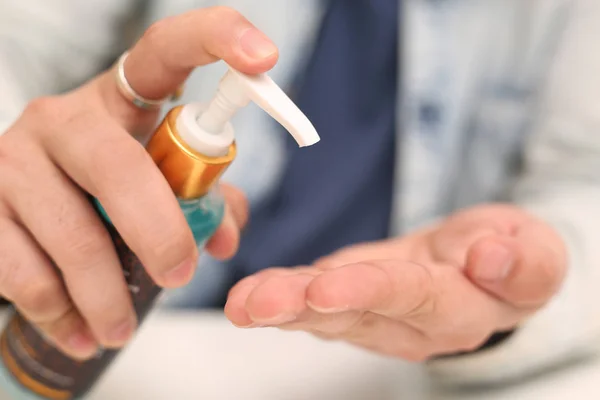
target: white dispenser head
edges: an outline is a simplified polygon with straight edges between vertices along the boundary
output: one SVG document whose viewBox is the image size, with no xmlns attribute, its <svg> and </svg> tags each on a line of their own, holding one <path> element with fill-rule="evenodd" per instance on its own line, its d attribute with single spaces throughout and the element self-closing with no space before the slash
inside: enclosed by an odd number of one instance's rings
<svg viewBox="0 0 600 400">
<path fill-rule="evenodd" d="M 217 94 L 207 106 L 196 104 L 191 104 L 184 106 L 177 120 L 177 128 L 182 139 L 195 150 L 208 156 L 215 157 L 226 155 L 234 139 L 233 129 L 229 121 L 238 109 L 244 107 L 253 101 L 288 130 L 300 147 L 310 146 L 318 142 L 320 138 L 314 127 L 308 119 L 293 102 L 267 74 L 249 75 L 237 71 L 230 67 L 229 70 L 221 80 Z"/>
</svg>

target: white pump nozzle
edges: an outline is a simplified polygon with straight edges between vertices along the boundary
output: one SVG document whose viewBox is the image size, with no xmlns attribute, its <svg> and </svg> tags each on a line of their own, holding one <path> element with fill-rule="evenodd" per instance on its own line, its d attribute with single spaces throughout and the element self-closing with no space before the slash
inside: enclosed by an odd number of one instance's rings
<svg viewBox="0 0 600 400">
<path fill-rule="evenodd" d="M 182 139 L 195 150 L 208 156 L 216 157 L 226 155 L 234 138 L 233 129 L 229 121 L 239 108 L 244 107 L 253 101 L 288 130 L 300 147 L 310 146 L 318 142 L 320 138 L 314 127 L 308 119 L 293 102 L 267 74 L 248 75 L 230 68 L 221 81 L 217 94 L 207 106 L 196 104 L 191 104 L 184 106 L 177 120 L 177 128 Z"/>
</svg>

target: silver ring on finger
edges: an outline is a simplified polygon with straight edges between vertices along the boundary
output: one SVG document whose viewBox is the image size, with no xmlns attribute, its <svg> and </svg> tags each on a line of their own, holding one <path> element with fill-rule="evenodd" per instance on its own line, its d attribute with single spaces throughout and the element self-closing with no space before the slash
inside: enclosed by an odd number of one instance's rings
<svg viewBox="0 0 600 400">
<path fill-rule="evenodd" d="M 180 88 L 173 94 L 163 99 L 155 100 L 145 98 L 137 93 L 131 86 L 125 75 L 124 64 L 130 52 L 124 52 L 117 62 L 115 70 L 115 77 L 119 91 L 125 98 L 138 108 L 145 110 L 155 110 L 160 109 L 166 102 L 176 100 L 182 95 L 182 88 Z"/>
</svg>

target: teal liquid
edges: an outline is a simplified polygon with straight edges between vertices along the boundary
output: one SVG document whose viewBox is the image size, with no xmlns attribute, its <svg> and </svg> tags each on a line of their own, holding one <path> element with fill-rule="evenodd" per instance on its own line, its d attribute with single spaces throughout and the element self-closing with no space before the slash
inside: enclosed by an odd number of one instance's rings
<svg viewBox="0 0 600 400">
<path fill-rule="evenodd" d="M 189 225 L 198 246 L 203 247 L 209 239 L 213 236 L 223 219 L 225 206 L 223 198 L 218 191 L 213 190 L 201 198 L 190 200 L 179 200 L 180 206 Z M 0 400 L 9 399 L 14 400 L 48 400 L 31 392 L 19 384 L 5 367 L 3 362 L 0 358 Z M 94 203 L 99 213 L 106 221 L 110 221 L 102 206 L 95 199 Z M 4 395 L 9 395 L 8 399 Z"/>
<path fill-rule="evenodd" d="M 217 190 L 212 190 L 201 198 L 189 200 L 179 200 L 179 204 L 184 215 L 193 234 L 195 241 L 199 247 L 203 247 L 216 231 L 222 221 L 224 214 L 224 199 Z M 100 214 L 105 220 L 111 222 L 104 209 L 97 200 L 94 200 L 95 205 Z"/>
<path fill-rule="evenodd" d="M 180 206 L 191 230 L 195 241 L 200 248 L 203 248 L 208 240 L 212 237 L 221 223 L 224 216 L 225 203 L 223 198 L 218 191 L 213 190 L 199 199 L 189 200 L 179 200 Z"/>
</svg>

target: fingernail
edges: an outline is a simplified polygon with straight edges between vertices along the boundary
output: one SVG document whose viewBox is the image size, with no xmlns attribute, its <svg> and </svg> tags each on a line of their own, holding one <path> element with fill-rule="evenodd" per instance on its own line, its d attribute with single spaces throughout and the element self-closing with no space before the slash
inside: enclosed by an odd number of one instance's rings
<svg viewBox="0 0 600 400">
<path fill-rule="evenodd" d="M 240 44 L 243 51 L 250 57 L 256 59 L 265 59 L 271 56 L 277 52 L 277 47 L 263 33 L 256 29 L 252 28 L 245 31 L 240 38 Z"/>
<path fill-rule="evenodd" d="M 251 319 L 260 321 L 253 324 L 248 327 L 257 326 L 265 327 L 270 326 L 281 325 L 287 323 L 293 322 L 298 317 L 294 314 L 281 314 L 269 319 L 259 318 L 253 318 L 251 315 Z"/>
<path fill-rule="evenodd" d="M 177 287 L 186 284 L 191 278 L 196 267 L 196 263 L 195 260 L 186 260 L 173 269 L 166 272 L 163 276 L 166 285 L 170 287 Z"/>
<path fill-rule="evenodd" d="M 233 324 L 238 328 L 242 329 L 261 328 L 268 327 L 268 325 L 255 323 L 253 321 L 253 323 L 246 325 L 239 325 Z"/>
<path fill-rule="evenodd" d="M 507 248 L 499 244 L 488 245 L 485 253 L 476 266 L 475 271 L 475 277 L 480 280 L 494 282 L 503 280 L 509 275 L 514 263 L 514 258 L 512 252 Z"/>
<path fill-rule="evenodd" d="M 350 308 L 349 306 L 337 307 L 323 307 L 316 305 L 310 301 L 308 300 L 307 299 L 306 303 L 308 307 L 312 309 L 312 310 L 322 314 L 331 314 L 344 312 L 349 310 Z"/>
<path fill-rule="evenodd" d="M 82 357 L 85 358 L 91 357 L 96 352 L 97 348 L 97 344 L 93 337 L 86 333 L 81 331 L 77 331 L 70 336 L 67 341 L 67 345 L 75 352 Z"/>
<path fill-rule="evenodd" d="M 107 339 L 111 344 L 123 344 L 127 342 L 130 338 L 134 331 L 135 325 L 132 321 L 126 320 L 117 325 L 109 333 Z"/>
</svg>

